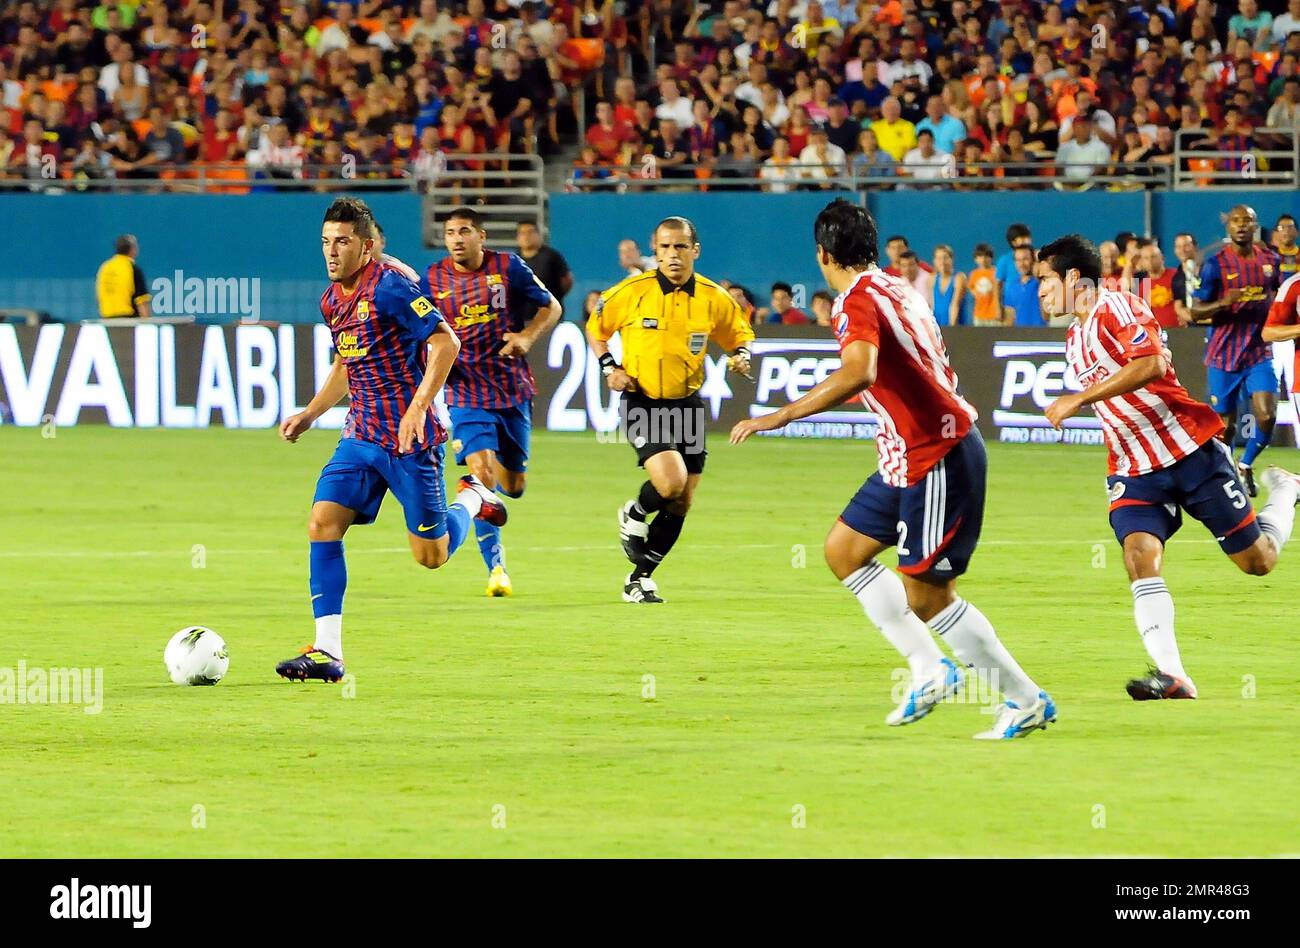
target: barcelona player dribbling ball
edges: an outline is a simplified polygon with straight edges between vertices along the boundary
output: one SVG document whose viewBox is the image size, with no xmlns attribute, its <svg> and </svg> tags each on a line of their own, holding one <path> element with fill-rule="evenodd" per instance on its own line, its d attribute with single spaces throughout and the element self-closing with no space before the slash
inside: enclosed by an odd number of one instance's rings
<svg viewBox="0 0 1300 948">
<path fill-rule="evenodd" d="M 306 409 L 281 423 L 281 438 L 295 443 L 325 411 L 349 394 L 350 407 L 337 449 L 318 479 L 309 522 L 311 602 L 317 630 L 313 644 L 275 668 L 286 679 L 336 681 L 343 677 L 342 610 L 347 578 L 342 540 L 349 527 L 374 522 L 386 493 L 391 490 L 403 507 L 411 552 L 419 564 L 432 570 L 442 566 L 464 541 L 475 518 L 499 525 L 506 521 L 505 505 L 472 475 L 462 479 L 455 504 L 446 505 L 442 469 L 444 433 L 432 405 L 458 354 L 460 343 L 435 306 L 409 278 L 375 257 L 376 224 L 365 203 L 355 198 L 338 198 L 327 211 L 322 228 L 322 248 L 331 285 L 321 298 L 321 311 L 338 353 L 327 378 Z"/>
</svg>

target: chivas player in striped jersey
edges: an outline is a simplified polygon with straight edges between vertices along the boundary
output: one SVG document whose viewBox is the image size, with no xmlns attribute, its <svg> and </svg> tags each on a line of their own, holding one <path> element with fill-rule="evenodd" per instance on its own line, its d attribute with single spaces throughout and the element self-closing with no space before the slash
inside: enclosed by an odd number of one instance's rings
<svg viewBox="0 0 1300 948">
<path fill-rule="evenodd" d="M 1180 383 L 1161 341 L 1159 326 L 1146 304 L 1133 294 L 1096 289 L 1101 278 L 1100 256 L 1090 241 L 1071 234 L 1044 247 L 1039 254 L 1040 299 L 1046 316 L 1074 315 L 1067 338 L 1067 361 L 1082 390 L 1060 397 L 1045 410 L 1048 420 L 1057 428 L 1089 404 L 1100 418 L 1109 451 L 1110 524 L 1122 548 L 1130 579 L 1138 630 L 1154 665 L 1147 675 L 1129 682 L 1127 689 L 1133 699 L 1196 698 L 1196 688 L 1182 666 L 1174 632 L 1174 605 L 1161 574 L 1165 542 L 1180 528 L 1182 510 L 1211 529 L 1223 550 L 1243 572 L 1258 576 L 1271 572 L 1292 530 L 1299 485 L 1296 476 L 1271 466 L 1261 479 L 1269 489 L 1268 503 L 1256 514 L 1234 467 L 1230 450 L 1219 438 L 1224 426 L 1213 408 L 1192 398 Z"/>
<path fill-rule="evenodd" d="M 819 264 L 827 284 L 839 293 L 831 317 L 842 355 L 841 367 L 799 399 L 770 414 L 737 423 L 731 434 L 732 444 L 858 397 L 879 417 L 879 471 L 868 478 L 836 521 L 825 543 L 825 557 L 833 573 L 858 598 L 869 618 L 908 661 L 912 677 L 910 692 L 885 721 L 891 725 L 908 724 L 925 716 L 961 684 L 961 672 L 940 650 L 929 630 L 944 637 L 955 656 L 1006 696 L 991 729 L 975 736 L 984 740 L 1022 737 L 1056 719 L 1055 703 L 1021 670 L 981 611 L 956 595 L 956 580 L 965 570 L 979 538 L 983 515 L 987 462 L 973 407 L 963 399 L 928 301 L 907 282 L 878 268 L 876 224 L 865 209 L 838 199 L 819 213 L 814 229 Z M 897 546 L 901 578 L 876 561 L 877 554 Z"/>
</svg>

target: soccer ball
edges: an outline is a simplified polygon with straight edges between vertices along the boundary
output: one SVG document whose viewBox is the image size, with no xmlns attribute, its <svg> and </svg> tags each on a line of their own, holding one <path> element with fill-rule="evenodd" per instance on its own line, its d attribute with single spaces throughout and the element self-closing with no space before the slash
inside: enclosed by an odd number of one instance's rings
<svg viewBox="0 0 1300 948">
<path fill-rule="evenodd" d="M 180 630 L 169 641 L 164 651 L 164 664 L 173 682 L 182 685 L 214 685 L 224 677 L 229 667 L 229 658 L 225 641 L 211 629 L 200 626 L 191 626 Z"/>
</svg>

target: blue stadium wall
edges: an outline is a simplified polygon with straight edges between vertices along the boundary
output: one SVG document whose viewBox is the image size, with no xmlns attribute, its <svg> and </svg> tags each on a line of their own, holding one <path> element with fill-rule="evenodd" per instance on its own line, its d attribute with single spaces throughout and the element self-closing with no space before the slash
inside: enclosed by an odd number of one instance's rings
<svg viewBox="0 0 1300 948">
<path fill-rule="evenodd" d="M 111 253 L 113 236 L 126 230 L 137 235 L 142 246 L 141 263 L 147 277 L 259 278 L 261 319 L 291 322 L 312 322 L 324 280 L 318 248 L 319 223 L 330 195 L 271 194 L 242 196 L 152 195 L 10 195 L 0 196 L 0 213 L 12 249 L 0 262 L 0 307 L 27 307 L 47 311 L 60 320 L 95 316 L 93 283 L 96 267 Z M 821 283 L 811 250 L 811 222 L 830 194 L 554 195 L 551 200 L 551 242 L 567 256 L 577 281 L 566 303 L 575 318 L 587 291 L 606 287 L 618 279 L 617 241 L 630 236 L 647 249 L 649 232 L 659 219 L 675 213 L 691 217 L 699 227 L 703 249 L 698 269 L 712 277 L 737 281 L 762 294 L 775 279 L 815 287 Z M 1099 241 L 1124 230 L 1142 231 L 1149 199 L 1152 230 L 1169 249 L 1175 232 L 1190 230 L 1205 244 L 1222 236 L 1221 214 L 1236 201 L 1254 205 L 1266 225 L 1284 210 L 1300 216 L 1300 194 L 1293 192 L 1218 192 L 1060 194 L 1053 192 L 957 193 L 883 192 L 868 196 L 883 239 L 893 233 L 906 234 L 917 251 L 928 258 L 937 242 L 953 245 L 961 267 L 969 267 L 972 247 L 986 240 L 1002 251 L 1005 226 L 1017 220 L 1026 222 L 1040 239 L 1076 229 Z M 375 194 L 367 197 L 389 234 L 389 250 L 419 268 L 439 254 L 420 246 L 420 199 L 408 194 Z"/>
</svg>

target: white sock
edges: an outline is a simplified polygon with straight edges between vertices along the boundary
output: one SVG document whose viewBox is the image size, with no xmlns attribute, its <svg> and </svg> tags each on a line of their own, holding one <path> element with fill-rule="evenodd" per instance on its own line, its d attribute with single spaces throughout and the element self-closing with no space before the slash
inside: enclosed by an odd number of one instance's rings
<svg viewBox="0 0 1300 948">
<path fill-rule="evenodd" d="M 316 632 L 314 648 L 327 652 L 338 660 L 342 660 L 341 630 L 342 620 L 341 614 L 335 614 L 315 618 Z"/>
<path fill-rule="evenodd" d="M 1261 531 L 1272 540 L 1279 555 L 1291 535 L 1294 523 L 1298 486 L 1294 480 L 1288 477 L 1281 481 L 1276 490 L 1271 490 L 1267 502 L 1258 513 L 1257 518 Z"/>
<path fill-rule="evenodd" d="M 904 587 L 898 576 L 878 563 L 872 561 L 843 579 L 842 583 L 857 597 L 868 617 L 880 630 L 884 637 L 907 659 L 913 682 L 932 678 L 943 656 L 926 626 L 909 608 Z"/>
<path fill-rule="evenodd" d="M 957 658 L 986 677 L 987 683 L 1022 708 L 1031 707 L 1038 699 L 1040 688 L 1025 673 L 999 639 L 989 620 L 973 605 L 958 597 L 930 621 L 932 629 L 947 641 Z"/>
<path fill-rule="evenodd" d="M 458 493 L 456 497 L 455 503 L 463 507 L 468 513 L 471 520 L 476 518 L 481 509 L 483 502 L 482 496 L 475 490 L 469 488 Z"/>
<path fill-rule="evenodd" d="M 1145 648 L 1158 670 L 1163 673 L 1191 681 L 1182 664 L 1175 636 L 1175 616 L 1174 603 L 1162 577 L 1135 580 L 1131 585 L 1134 602 L 1134 614 L 1137 627 Z"/>
</svg>

